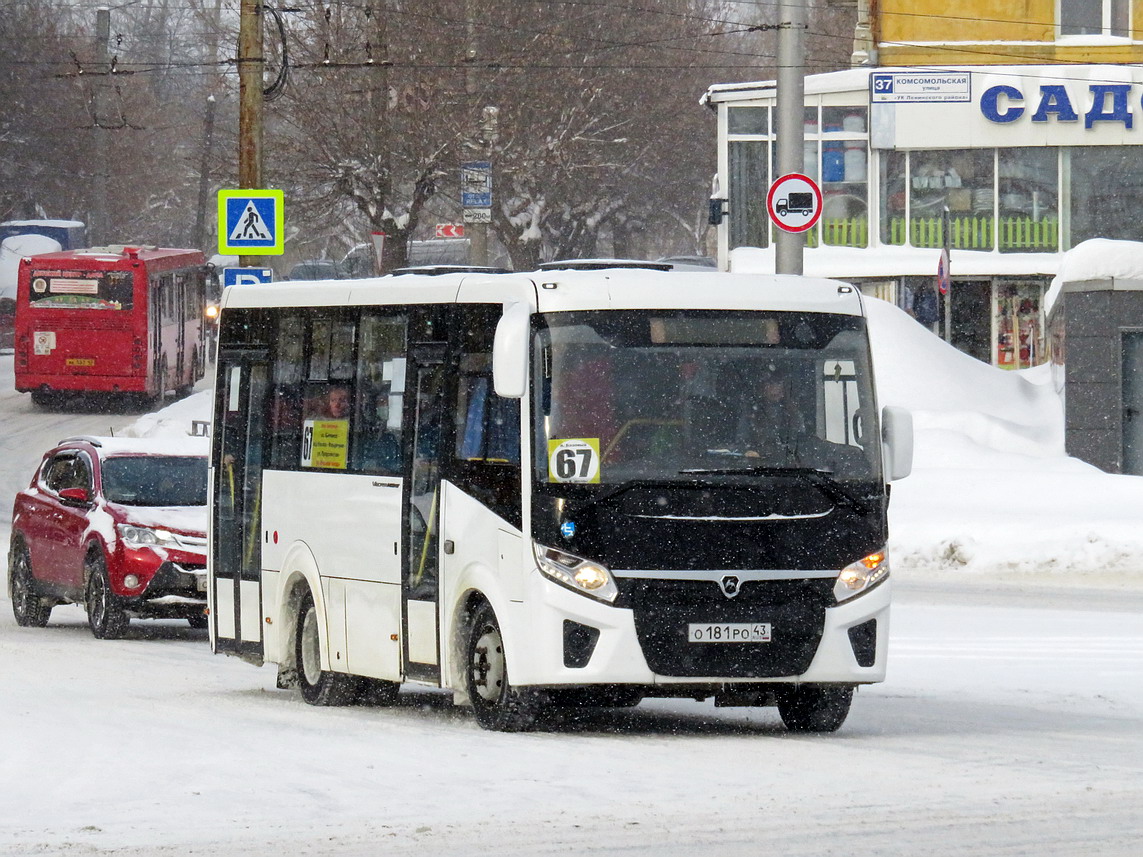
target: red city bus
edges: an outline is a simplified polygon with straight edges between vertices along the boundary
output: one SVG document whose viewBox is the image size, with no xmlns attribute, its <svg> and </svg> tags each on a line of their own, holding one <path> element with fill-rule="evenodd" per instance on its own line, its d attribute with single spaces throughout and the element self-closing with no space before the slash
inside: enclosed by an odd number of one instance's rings
<svg viewBox="0 0 1143 857">
<path fill-rule="evenodd" d="M 18 391 L 31 392 L 34 403 L 46 404 L 57 391 L 135 393 L 161 401 L 169 390 L 187 392 L 203 375 L 206 358 L 204 323 L 206 266 L 203 254 L 198 250 L 148 247 L 113 246 L 35 255 L 21 259 L 17 288 L 15 338 L 15 386 Z"/>
</svg>

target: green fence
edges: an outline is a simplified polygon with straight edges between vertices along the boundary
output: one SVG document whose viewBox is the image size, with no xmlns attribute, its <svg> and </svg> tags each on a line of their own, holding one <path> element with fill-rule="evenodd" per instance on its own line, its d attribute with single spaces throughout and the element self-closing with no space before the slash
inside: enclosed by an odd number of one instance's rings
<svg viewBox="0 0 1143 857">
<path fill-rule="evenodd" d="M 1001 251 L 1015 250 L 1055 252 L 1059 245 L 1059 221 L 1057 217 L 1048 217 L 1035 220 L 1030 217 L 1001 217 L 998 221 L 998 246 Z M 964 216 L 950 218 L 951 246 L 957 249 L 991 250 L 993 245 L 993 217 Z M 917 247 L 936 248 L 944 246 L 943 219 L 931 218 L 912 218 L 912 244 Z M 906 244 L 906 220 L 902 218 L 890 218 L 888 244 L 901 245 Z"/>
<path fill-rule="evenodd" d="M 826 245 L 850 247 L 867 247 L 869 243 L 868 238 L 868 219 L 862 216 L 847 218 L 823 219 L 812 229 L 807 234 L 806 244 L 810 247 L 817 247 L 820 241 L 819 229 Z"/>
</svg>

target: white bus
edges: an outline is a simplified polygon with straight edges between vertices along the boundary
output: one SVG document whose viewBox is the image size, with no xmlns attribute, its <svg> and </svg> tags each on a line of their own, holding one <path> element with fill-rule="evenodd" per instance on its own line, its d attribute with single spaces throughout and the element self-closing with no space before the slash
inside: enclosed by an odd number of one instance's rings
<svg viewBox="0 0 1143 857">
<path fill-rule="evenodd" d="M 278 686 L 297 687 L 312 705 L 393 701 L 403 682 L 446 688 L 488 729 L 525 730 L 545 711 L 571 705 L 632 705 L 649 696 L 714 699 L 716 705 L 775 706 L 790 730 L 833 731 L 844 721 L 856 686 L 884 679 L 890 600 L 886 481 L 908 475 L 913 433 L 907 412 L 877 408 L 862 296 L 851 285 L 818 279 L 627 269 L 401 276 L 354 281 L 237 286 L 226 290 L 221 315 L 213 438 L 209 586 L 212 650 L 278 666 Z"/>
</svg>

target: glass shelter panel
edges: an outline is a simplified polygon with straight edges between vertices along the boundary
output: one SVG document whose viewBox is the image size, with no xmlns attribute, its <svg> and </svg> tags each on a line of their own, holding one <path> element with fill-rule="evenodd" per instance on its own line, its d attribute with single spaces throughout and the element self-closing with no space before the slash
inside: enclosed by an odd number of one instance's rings
<svg viewBox="0 0 1143 857">
<path fill-rule="evenodd" d="M 818 228 L 822 243 L 829 245 L 863 247 L 868 245 L 868 158 L 866 133 L 868 112 L 862 107 L 823 107 L 822 112 L 821 172 L 823 199 L 823 212 Z"/>
<path fill-rule="evenodd" d="M 1143 147 L 1131 146 L 1070 147 L 1066 152 L 1070 160 L 1070 247 L 1094 237 L 1139 241 L 1143 239 L 1143 219 L 1139 215 L 1138 200 L 1143 192 Z"/>
<path fill-rule="evenodd" d="M 907 204 L 907 153 L 899 151 L 882 151 L 880 157 L 880 243 L 884 245 L 905 245 L 907 236 L 906 208 Z"/>
<path fill-rule="evenodd" d="M 1059 246 L 1058 173 L 1058 150 L 1054 148 L 1013 148 L 998 150 L 998 249 L 1004 252 L 1056 252 Z"/>
<path fill-rule="evenodd" d="M 729 134 L 765 135 L 769 133 L 769 112 L 767 107 L 732 107 L 728 109 L 727 120 Z"/>
<path fill-rule="evenodd" d="M 921 247 L 941 247 L 944 243 L 944 208 L 948 208 L 952 248 L 986 250 L 993 248 L 994 204 L 993 170 L 995 153 L 992 149 L 975 150 L 954 149 L 911 152 L 910 174 L 910 244 Z"/>
<path fill-rule="evenodd" d="M 768 166 L 770 143 L 763 141 L 731 141 L 729 145 L 729 242 L 732 249 L 739 246 L 764 247 L 768 245 L 769 219 L 766 207 L 766 197 L 768 189 Z"/>
</svg>

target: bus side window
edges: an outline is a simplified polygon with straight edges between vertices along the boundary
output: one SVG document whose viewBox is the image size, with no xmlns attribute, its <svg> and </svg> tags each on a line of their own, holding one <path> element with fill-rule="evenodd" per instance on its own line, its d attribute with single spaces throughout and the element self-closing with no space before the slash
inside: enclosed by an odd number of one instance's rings
<svg viewBox="0 0 1143 857">
<path fill-rule="evenodd" d="M 520 526 L 520 400 L 501 398 L 495 394 L 492 381 L 492 337 L 501 307 L 464 307 L 460 326 L 462 341 L 454 408 L 455 436 L 451 469 L 458 485 L 515 526 Z"/>
<path fill-rule="evenodd" d="M 383 316 L 369 313 L 363 316 L 360 323 L 357 368 L 358 394 L 351 449 L 354 470 L 383 475 L 398 475 L 402 472 L 401 447 L 402 408 L 405 384 L 405 359 L 407 319 L 403 316 Z"/>
<path fill-rule="evenodd" d="M 279 468 L 295 468 L 299 462 L 302 425 L 302 382 L 304 370 L 305 340 L 305 320 L 299 316 L 285 316 L 280 319 L 275 347 L 270 404 L 270 437 L 272 466 Z"/>
</svg>

